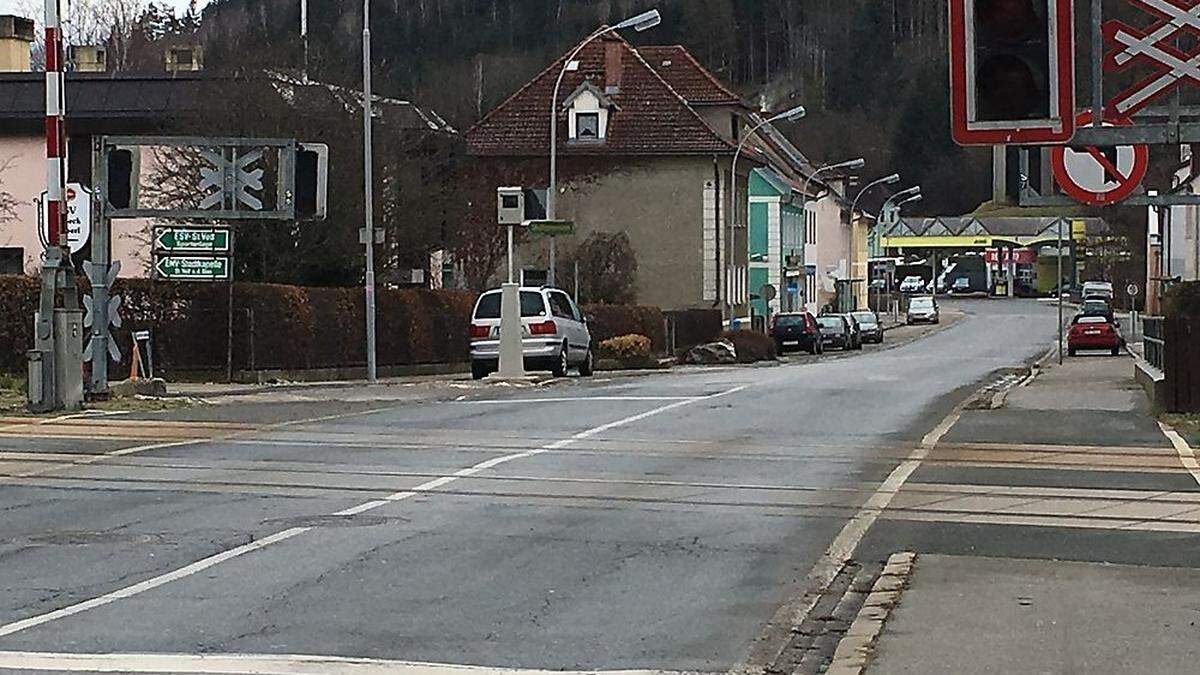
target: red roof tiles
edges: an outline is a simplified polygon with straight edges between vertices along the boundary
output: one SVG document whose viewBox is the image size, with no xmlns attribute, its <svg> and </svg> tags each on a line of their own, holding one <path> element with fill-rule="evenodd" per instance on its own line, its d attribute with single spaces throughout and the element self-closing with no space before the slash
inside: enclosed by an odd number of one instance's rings
<svg viewBox="0 0 1200 675">
<path fill-rule="evenodd" d="M 709 126 L 688 103 L 629 43 L 615 35 L 587 45 L 576 58 L 580 63 L 579 69 L 565 74 L 558 101 L 559 151 L 562 155 L 691 155 L 732 154 L 735 148 Z M 498 106 L 467 132 L 466 138 L 472 154 L 488 156 L 535 156 L 548 154 L 550 100 L 555 81 L 565 64 L 565 55 Z M 600 143 L 573 143 L 567 137 L 567 115 L 561 104 L 582 85 L 587 80 L 604 92 L 614 106 L 610 111 L 607 137 Z M 609 41 L 619 46 L 621 71 L 619 90 L 608 92 L 605 86 L 606 45 Z M 690 89 L 701 89 L 693 75 L 679 80 Z M 709 96 L 713 96 L 712 88 L 706 88 Z"/>
<path fill-rule="evenodd" d="M 670 84 L 673 89 L 692 105 L 741 105 L 741 98 L 722 84 L 715 76 L 702 66 L 686 48 L 680 45 L 671 46 L 654 46 L 642 47 L 637 50 L 651 67 Z"/>
</svg>

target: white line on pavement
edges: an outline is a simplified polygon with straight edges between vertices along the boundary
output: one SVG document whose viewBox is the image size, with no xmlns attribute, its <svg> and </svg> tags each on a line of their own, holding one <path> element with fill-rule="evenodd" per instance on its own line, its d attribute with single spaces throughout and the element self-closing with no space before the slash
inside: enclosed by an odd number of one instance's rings
<svg viewBox="0 0 1200 675">
<path fill-rule="evenodd" d="M 308 532 L 311 527 L 298 527 L 287 529 L 238 547 L 208 557 L 167 573 L 83 602 L 0 626 L 0 638 L 139 594 L 204 570 L 226 561 Z M 401 501 L 509 462 L 568 447 L 577 442 L 696 402 L 716 399 L 743 391 L 748 386 L 740 386 L 712 395 L 674 402 L 644 412 L 591 428 L 567 438 L 533 449 L 491 459 L 378 500 L 371 501 L 331 514 L 335 516 L 354 516 L 394 502 Z"/>
<path fill-rule="evenodd" d="M 1200 462 L 1198 462 L 1194 450 L 1176 430 L 1159 421 L 1160 428 L 1175 448 L 1183 465 L 1197 482 L 1200 483 Z"/>
<path fill-rule="evenodd" d="M 463 400 L 456 400 L 455 403 L 467 405 L 490 405 L 523 404 L 559 403 L 572 402 L 649 402 L 672 401 L 688 401 L 699 400 L 705 397 L 683 396 L 599 396 L 595 397 L 571 397 L 477 400 L 473 401 Z"/>
<path fill-rule="evenodd" d="M 360 658 L 300 655 L 198 654 L 97 654 L 29 652 L 0 652 L 0 668 L 78 672 L 169 673 L 239 675 L 350 675 L 471 675 L 479 673 L 495 673 L 499 675 L 571 675 L 571 671 L 530 670 Z M 587 670 L 576 673 L 600 673 L 604 675 L 663 675 L 669 671 L 636 670 L 610 671 Z"/>
</svg>

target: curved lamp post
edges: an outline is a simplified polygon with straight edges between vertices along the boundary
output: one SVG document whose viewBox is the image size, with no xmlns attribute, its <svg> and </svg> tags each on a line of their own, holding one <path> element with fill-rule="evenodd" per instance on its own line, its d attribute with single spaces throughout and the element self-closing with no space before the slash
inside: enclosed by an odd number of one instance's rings
<svg viewBox="0 0 1200 675">
<path fill-rule="evenodd" d="M 616 31 L 632 28 L 636 31 L 641 32 L 657 26 L 661 23 L 661 13 L 656 9 L 652 9 L 611 26 L 606 26 L 599 29 L 586 38 L 567 58 L 554 86 L 550 108 L 550 149 L 549 186 L 547 194 L 547 219 L 556 220 L 557 174 L 557 118 L 559 94 L 563 80 L 567 72 L 578 70 L 578 64 L 574 61 L 581 51 L 592 42 L 603 36 Z M 552 287 L 555 282 L 555 237 L 550 238 L 550 265 L 547 282 Z"/>
<path fill-rule="evenodd" d="M 866 193 L 875 187 L 886 184 L 894 184 L 900 182 L 900 177 L 898 173 L 894 173 L 869 183 L 859 191 L 852 203 L 850 213 L 850 231 L 848 239 L 847 274 L 847 280 L 852 284 L 853 274 L 853 257 L 854 239 L 853 226 L 855 219 L 855 215 L 859 201 Z"/>
<path fill-rule="evenodd" d="M 804 106 L 797 106 L 784 112 L 771 117 L 753 126 L 743 137 L 737 147 L 731 168 L 730 203 L 726 245 L 725 286 L 725 320 L 732 322 L 734 305 L 732 300 L 733 256 L 733 243 L 736 223 L 735 210 L 737 206 L 736 184 L 737 180 L 737 165 L 745 145 L 754 134 L 764 127 L 781 120 L 795 122 L 805 117 L 806 113 Z"/>
</svg>

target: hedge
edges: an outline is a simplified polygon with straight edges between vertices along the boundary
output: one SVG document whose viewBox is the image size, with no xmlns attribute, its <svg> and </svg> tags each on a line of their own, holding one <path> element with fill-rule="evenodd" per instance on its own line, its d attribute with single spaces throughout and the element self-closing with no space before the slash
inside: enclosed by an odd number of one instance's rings
<svg viewBox="0 0 1200 675">
<path fill-rule="evenodd" d="M 238 283 L 234 287 L 234 367 L 238 369 L 298 369 L 365 365 L 365 324 L 362 288 L 311 288 L 266 284 Z M 133 279 L 120 280 L 113 292 L 122 296 L 123 327 L 113 333 L 127 360 L 113 371 L 115 376 L 127 367 L 132 330 L 150 330 L 154 337 L 156 370 L 169 377 L 172 371 L 223 368 L 226 363 L 228 320 L 228 286 L 224 284 L 189 284 Z M 464 292 L 378 289 L 378 363 L 383 366 L 465 361 L 469 353 L 468 328 L 475 295 Z M 26 352 L 32 344 L 32 316 L 37 306 L 38 281 L 32 277 L 0 275 L 0 369 L 11 372 L 24 372 Z M 86 280 L 80 280 L 81 289 L 87 290 Z"/>
<path fill-rule="evenodd" d="M 595 345 L 612 338 L 632 334 L 643 335 L 650 339 L 654 353 L 663 353 L 667 350 L 665 321 L 663 313 L 658 307 L 625 305 L 593 304 L 582 307 L 585 314 L 591 317 L 589 328 Z"/>
<path fill-rule="evenodd" d="M 1163 306 L 1165 315 L 1170 317 L 1183 316 L 1200 316 L 1200 282 L 1181 282 L 1173 285 L 1165 292 Z"/>
</svg>

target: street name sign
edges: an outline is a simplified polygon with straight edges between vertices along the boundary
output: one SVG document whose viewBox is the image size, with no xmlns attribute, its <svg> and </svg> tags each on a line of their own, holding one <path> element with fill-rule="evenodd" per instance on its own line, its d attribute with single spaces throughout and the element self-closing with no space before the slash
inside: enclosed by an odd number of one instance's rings
<svg viewBox="0 0 1200 675">
<path fill-rule="evenodd" d="M 575 222 L 567 220 L 529 220 L 525 224 L 530 234 L 537 236 L 549 236 L 551 237 L 572 235 L 575 231 Z"/>
<path fill-rule="evenodd" d="M 163 252 L 179 252 L 217 254 L 228 253 L 230 249 L 230 233 L 228 229 L 218 228 L 188 227 L 164 227 L 155 229 L 154 248 Z"/>
<path fill-rule="evenodd" d="M 229 259 L 225 257 L 209 257 L 165 255 L 157 258 L 154 269 L 157 278 L 167 280 L 192 281 L 213 281 L 228 280 L 230 275 Z"/>
</svg>

